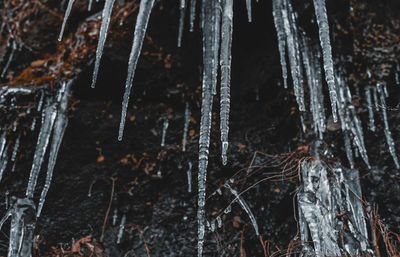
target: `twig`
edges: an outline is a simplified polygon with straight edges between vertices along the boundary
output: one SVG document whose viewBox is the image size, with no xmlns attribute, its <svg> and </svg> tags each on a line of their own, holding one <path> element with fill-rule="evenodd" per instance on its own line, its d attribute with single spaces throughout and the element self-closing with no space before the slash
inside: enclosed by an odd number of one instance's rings
<svg viewBox="0 0 400 257">
<path fill-rule="evenodd" d="M 112 180 L 112 186 L 110 199 L 107 211 L 106 212 L 106 213 L 103 224 L 102 231 L 100 238 L 100 242 L 103 242 L 104 234 L 107 221 L 111 207 L 114 193 L 115 185 L 115 181 L 118 179 L 114 177 L 109 178 Z"/>
</svg>

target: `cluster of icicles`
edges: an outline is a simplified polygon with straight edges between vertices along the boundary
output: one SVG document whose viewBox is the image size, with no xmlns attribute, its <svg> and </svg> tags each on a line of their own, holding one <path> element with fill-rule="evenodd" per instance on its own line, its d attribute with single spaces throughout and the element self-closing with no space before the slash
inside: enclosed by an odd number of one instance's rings
<svg viewBox="0 0 400 257">
<path fill-rule="evenodd" d="M 24 199 L 12 197 L 10 202 L 6 193 L 6 204 L 7 212 L 0 221 L 0 229 L 8 218 L 11 217 L 11 226 L 8 255 L 9 257 L 20 256 L 31 256 L 33 234 L 36 220 L 40 215 L 50 186 L 58 153 L 68 121 L 67 113 L 67 108 L 72 81 L 61 83 L 55 96 L 46 95 L 45 91 L 41 90 L 40 97 L 35 111 L 41 113 L 41 123 L 27 187 Z M 9 164 L 12 163 L 11 172 L 14 172 L 20 145 L 21 133 L 17 136 L 13 146 L 12 145 L 13 132 L 8 136 L 5 130 L 0 137 L 0 161 L 1 165 L 0 172 L 0 181 Z M 15 95 L 31 95 L 37 92 L 33 90 L 25 87 L 6 87 L 2 89 L 0 101 L 2 105 L 11 97 L 11 102 L 15 101 Z M 37 207 L 32 200 L 35 192 L 38 179 L 47 152 L 48 152 L 47 171 L 39 202 Z M 36 118 L 32 121 L 31 130 L 35 130 L 37 122 Z M 14 121 L 12 131 L 16 133 L 18 121 Z"/>
<path fill-rule="evenodd" d="M 369 168 L 369 162 L 363 136 L 361 122 L 352 103 L 351 93 L 345 79 L 344 72 L 335 72 L 331 51 L 328 20 L 324 0 L 313 0 L 316 18 L 319 30 L 320 46 L 312 45 L 304 32 L 299 31 L 296 20 L 298 15 L 293 11 L 290 0 L 272 0 L 274 21 L 276 27 L 284 87 L 287 88 L 288 68 L 293 82 L 294 90 L 300 113 L 304 131 L 307 129 L 303 119 L 308 107 L 312 117 L 312 130 L 321 139 L 327 128 L 327 121 L 322 94 L 323 79 L 328 87 L 333 122 L 340 121 L 344 137 L 346 152 L 351 168 L 355 167 L 353 154 L 360 155 Z M 217 93 L 219 80 L 220 124 L 222 152 L 221 156 L 222 162 L 226 166 L 227 160 L 230 102 L 231 52 L 233 25 L 233 0 L 189 0 L 179 0 L 180 13 L 178 37 L 178 46 L 181 46 L 186 11 L 189 10 L 189 30 L 193 32 L 196 19 L 196 10 L 200 9 L 199 22 L 203 37 L 203 74 L 198 173 L 198 256 L 202 256 L 206 224 L 205 214 L 206 192 L 206 182 L 212 118 L 212 108 L 213 98 Z M 42 97 L 38 105 L 38 111 L 42 112 L 42 121 L 25 198 L 15 200 L 5 217 L 0 221 L 0 228 L 8 217 L 12 217 L 9 256 L 18 256 L 29 247 L 32 237 L 26 236 L 33 231 L 29 213 L 33 211 L 39 216 L 50 184 L 58 150 L 67 124 L 66 108 L 71 85 L 71 81 L 62 84 L 56 99 Z M 157 0 L 141 0 L 134 32 L 133 42 L 129 59 L 118 139 L 122 140 L 129 99 L 136 67 L 141 50 L 151 12 Z M 384 123 L 384 130 L 389 149 L 396 166 L 399 167 L 392 137 L 389 128 L 385 106 L 387 94 L 386 83 L 380 83 L 375 87 L 366 87 L 365 92 L 369 114 L 369 129 L 375 131 L 374 118 L 374 110 L 381 111 Z M 105 0 L 93 74 L 92 88 L 95 86 L 115 0 Z M 35 190 L 39 173 L 48 148 L 50 148 L 46 180 L 37 209 L 31 200 Z M 0 180 L 10 157 L 5 132 L 0 136 L 0 155 L 1 159 Z M 228 184 L 224 187 L 234 195 L 235 199 L 247 213 L 258 236 L 258 227 L 254 217 L 244 199 Z M 182 144 L 185 152 L 190 115 L 188 104 L 186 104 L 184 134 Z M 75 0 L 69 0 L 59 38 L 61 40 Z M 309 86 L 310 98 L 309 105 L 305 100 L 305 91 L 302 84 Z M 248 19 L 251 22 L 251 0 L 246 0 Z M 165 144 L 165 136 L 168 126 L 167 118 L 163 126 L 163 138 L 161 144 Z M 189 189 L 191 192 L 191 161 L 187 172 Z M 15 157 L 19 142 L 19 138 L 15 143 L 11 157 L 11 162 Z M 304 172 L 312 172 L 314 164 L 304 164 Z M 304 219 L 308 219 L 308 213 L 304 209 Z M 215 223 L 209 225 L 211 230 L 215 229 Z M 305 182 L 308 175 L 303 174 Z M 90 0 L 89 9 L 93 6 Z M 217 218 L 218 225 L 222 222 Z M 19 90 L 10 88 L 7 90 Z"/>
<path fill-rule="evenodd" d="M 346 152 L 351 168 L 354 168 L 353 149 L 356 156 L 359 154 L 369 168 L 370 166 L 364 141 L 361 123 L 352 101 L 350 90 L 342 74 L 335 72 L 330 43 L 328 19 L 324 0 L 313 0 L 316 18 L 319 30 L 320 47 L 311 45 L 305 33 L 299 31 L 296 20 L 296 14 L 293 10 L 290 0 L 273 0 L 273 15 L 277 33 L 284 86 L 287 87 L 288 70 L 289 66 L 295 94 L 303 125 L 303 129 L 306 130 L 303 115 L 306 111 L 305 95 L 303 84 L 308 84 L 310 95 L 309 109 L 313 120 L 312 127 L 316 135 L 322 138 L 327 126 L 327 122 L 322 94 L 323 74 L 328 88 L 333 122 L 340 122 L 344 137 Z M 227 164 L 230 100 L 231 50 L 233 23 L 233 0 L 201 0 L 199 23 L 203 33 L 203 74 L 202 97 L 199 147 L 198 186 L 198 256 L 202 256 L 205 232 L 205 218 L 206 182 L 212 118 L 212 108 L 213 98 L 217 93 L 218 76 L 220 73 L 220 124 L 222 152 L 221 156 L 223 165 Z M 129 59 L 125 91 L 122 104 L 122 112 L 118 139 L 122 140 L 129 99 L 136 67 L 141 50 L 149 19 L 156 0 L 141 0 L 134 32 L 133 42 Z M 375 101 L 375 110 L 381 109 L 384 122 L 384 129 L 390 152 L 398 169 L 399 165 L 394 147 L 394 143 L 388 126 L 385 102 L 387 95 L 386 85 L 382 83 L 375 87 L 365 88 L 370 120 L 369 128 L 375 131 L 371 92 Z M 95 85 L 113 8 L 115 0 L 105 0 L 102 16 L 102 21 L 93 74 L 92 88 Z M 188 8 L 188 0 L 179 0 L 180 13 L 178 39 L 178 46 L 181 46 L 186 10 L 189 9 L 190 17 L 189 29 L 193 32 L 197 6 L 197 0 L 190 0 L 190 8 Z M 61 41 L 66 22 L 73 6 L 74 0 L 69 0 L 59 39 Z M 246 1 L 249 22 L 251 19 L 251 0 Z M 321 56 L 323 64 L 324 71 L 321 70 Z M 164 123 L 165 131 L 169 123 Z M 188 170 L 188 181 L 191 177 Z M 305 77 L 306 83 L 302 82 Z"/>
</svg>

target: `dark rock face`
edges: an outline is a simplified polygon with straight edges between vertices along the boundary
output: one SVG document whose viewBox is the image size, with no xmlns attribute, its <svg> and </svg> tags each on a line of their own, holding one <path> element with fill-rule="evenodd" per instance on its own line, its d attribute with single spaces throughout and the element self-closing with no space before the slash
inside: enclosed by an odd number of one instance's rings
<svg viewBox="0 0 400 257">
<path fill-rule="evenodd" d="M 162 0 L 150 19 L 148 35 L 137 69 L 123 142 L 117 141 L 121 102 L 135 17 L 135 12 L 129 13 L 120 27 L 118 18 L 112 22 L 96 88 L 90 88 L 94 50 L 97 42 L 99 22 L 85 19 L 90 15 L 101 10 L 102 3 L 95 4 L 92 13 L 85 12 L 86 5 L 79 1 L 73 10 L 63 43 L 56 42 L 62 11 L 58 9 L 58 1 L 41 2 L 51 10 L 40 9 L 26 42 L 33 41 L 34 51 L 22 50 L 17 54 L 3 85 L 31 84 L 36 87 L 46 83 L 49 94 L 58 79 L 75 77 L 69 123 L 58 158 L 53 180 L 42 214 L 36 226 L 36 234 L 40 235 L 39 246 L 35 251 L 36 256 L 55 256 L 61 247 L 71 251 L 77 240 L 92 234 L 90 243 L 82 243 L 81 253 L 90 253 L 92 245 L 100 256 L 194 256 L 196 252 L 196 181 L 201 92 L 201 40 L 199 31 L 192 33 L 184 32 L 182 49 L 175 48 L 178 29 L 178 3 Z M 287 248 L 297 230 L 294 201 L 299 179 L 296 169 L 299 160 L 308 154 L 308 145 L 314 138 L 301 132 L 296 102 L 291 91 L 280 86 L 281 75 L 276 38 L 269 0 L 254 4 L 253 23 L 247 23 L 244 0 L 235 5 L 230 130 L 230 146 L 227 166 L 221 166 L 219 135 L 219 99 L 215 98 L 208 181 L 207 219 L 212 222 L 234 199 L 222 186 L 232 177 L 237 191 L 249 190 L 242 195 L 254 213 L 268 254 Z M 371 171 L 360 169 L 362 190 L 367 201 L 377 203 L 380 207 L 379 211 L 394 231 L 400 226 L 399 213 L 399 178 L 382 139 L 383 131 L 379 130 L 378 136 L 367 134 L 366 141 L 372 164 L 376 166 Z M 207 233 L 205 256 L 263 256 L 265 250 L 251 227 L 249 217 L 235 202 L 230 213 L 221 215 L 223 227 Z M 364 34 L 355 33 L 351 36 L 343 32 L 347 29 L 358 32 L 363 22 L 347 15 L 346 3 L 336 5 L 327 1 L 337 39 L 337 51 L 352 56 L 364 67 L 358 48 L 350 50 L 355 40 Z M 24 193 L 38 131 L 26 133 L 16 171 L 6 173 L 0 188 L 3 197 L 7 191 L 16 196 Z M 329 131 L 325 139 L 336 157 L 345 160 L 345 154 L 338 131 Z M 186 153 L 181 151 L 185 102 L 188 102 L 192 113 Z M 398 110 L 389 113 L 393 137 L 400 138 Z M 308 24 L 312 6 L 297 6 L 301 25 Z M 192 193 L 187 192 L 187 171 L 189 162 L 193 162 Z M 394 87 L 390 87 L 389 105 L 396 106 L 400 91 Z M 165 147 L 160 146 L 164 118 L 169 118 Z M 399 8 L 395 1 L 388 1 L 381 5 L 395 13 Z M 126 218 L 125 229 L 118 245 L 117 240 L 123 214 Z M 57 60 L 64 64 L 52 76 Z M 135 1 L 123 5 L 129 10 L 134 10 Z M 1 244 L 7 245 L 7 237 L 0 235 Z M 35 102 L 36 98 L 24 98 L 18 101 Z M 381 6 L 365 0 L 364 6 Z M 394 80 L 393 70 L 384 79 Z M 362 74 L 363 69 L 353 80 L 361 81 Z M 358 14 L 367 17 L 370 10 Z M 0 254 L 5 254 L 6 248 L 0 248 Z M 12 119 L 4 119 L 3 125 Z M 39 188 L 44 185 L 40 179 Z"/>
</svg>

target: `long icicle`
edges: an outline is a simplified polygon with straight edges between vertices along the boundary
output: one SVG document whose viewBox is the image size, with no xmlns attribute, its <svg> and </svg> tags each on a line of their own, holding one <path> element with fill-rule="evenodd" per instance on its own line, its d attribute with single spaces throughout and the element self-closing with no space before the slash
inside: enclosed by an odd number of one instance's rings
<svg viewBox="0 0 400 257">
<path fill-rule="evenodd" d="M 106 0 L 103 10 L 102 15 L 102 21 L 100 31 L 99 39 L 96 52 L 96 57 L 94 69 L 93 74 L 91 87 L 94 88 L 97 80 L 100 63 L 103 52 L 104 47 L 107 36 L 107 33 L 111 17 L 111 15 L 113 7 L 115 0 Z"/>
<path fill-rule="evenodd" d="M 282 9 L 283 8 L 282 4 L 282 0 L 273 0 L 273 13 L 275 28 L 277 32 L 278 44 L 279 51 L 280 55 L 280 59 L 284 88 L 287 88 L 287 74 L 286 53 L 286 37 L 281 8 Z"/>
<path fill-rule="evenodd" d="M 202 257 L 205 232 L 205 219 L 206 183 L 210 138 L 210 134 L 212 119 L 212 112 L 213 94 L 212 96 L 213 70 L 214 66 L 213 59 L 213 38 L 215 35 L 213 28 L 214 28 L 214 22 L 213 18 L 215 5 L 213 0 L 203 0 L 204 2 L 202 13 L 204 13 L 203 40 L 203 72 L 202 95 L 201 118 L 200 126 L 199 149 L 198 191 L 198 209 L 197 213 L 198 225 L 198 257 Z"/>
<path fill-rule="evenodd" d="M 58 39 L 58 41 L 61 41 L 63 36 L 66 24 L 67 21 L 72 9 L 73 3 L 74 5 L 75 0 L 69 0 L 67 8 L 65 13 L 64 18 L 61 29 Z"/>
<path fill-rule="evenodd" d="M 60 105 L 54 125 L 51 144 L 46 178 L 39 202 L 37 212 L 37 217 L 39 217 L 45 201 L 46 196 L 51 184 L 53 173 L 57 158 L 59 149 L 61 145 L 62 141 L 68 122 L 67 111 L 67 107 L 70 94 L 71 84 L 72 86 L 72 80 L 63 84 L 62 90 L 64 91 L 62 96 L 60 100 Z"/>
<path fill-rule="evenodd" d="M 42 166 L 49 141 L 55 118 L 56 118 L 56 104 L 48 101 L 43 111 L 42 124 L 38 137 L 36 149 L 34 155 L 33 162 L 27 187 L 26 192 L 26 197 L 31 198 L 33 197 L 37 181 L 41 167 Z"/>
<path fill-rule="evenodd" d="M 233 0 L 223 0 L 222 32 L 221 45 L 221 56 L 220 60 L 221 68 L 221 77 L 220 100 L 220 126 L 221 134 L 222 152 L 221 156 L 223 165 L 227 164 L 228 135 L 229 131 L 229 124 L 230 102 L 230 91 L 231 69 L 231 47 L 232 43 L 233 11 Z"/>
<path fill-rule="evenodd" d="M 325 72 L 325 78 L 328 85 L 331 104 L 332 111 L 332 115 L 334 122 L 337 122 L 337 108 L 336 104 L 337 102 L 336 98 L 337 98 L 335 82 L 333 65 L 332 54 L 329 31 L 329 26 L 326 8 L 325 0 L 314 0 L 314 4 L 315 12 L 319 29 L 319 33 L 320 43 L 322 51 L 324 68 Z"/>
<path fill-rule="evenodd" d="M 136 22 L 133 43 L 129 59 L 128 68 L 128 75 L 127 75 L 125 91 L 123 99 L 122 108 L 121 118 L 119 132 L 118 141 L 122 141 L 125 123 L 130 94 L 131 92 L 133 80 L 134 77 L 138 59 L 141 51 L 148 23 L 152 9 L 154 5 L 155 0 L 141 0 L 140 2 L 139 11 Z"/>
</svg>

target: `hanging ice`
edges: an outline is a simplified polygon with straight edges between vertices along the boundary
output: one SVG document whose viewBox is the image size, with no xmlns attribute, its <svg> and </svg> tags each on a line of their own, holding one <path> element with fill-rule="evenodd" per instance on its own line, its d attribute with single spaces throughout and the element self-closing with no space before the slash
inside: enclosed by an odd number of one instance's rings
<svg viewBox="0 0 400 257">
<path fill-rule="evenodd" d="M 67 21 L 72 9 L 73 3 L 74 5 L 75 0 L 69 0 L 68 4 L 64 17 L 61 29 L 59 36 L 58 41 L 61 41 L 63 36 L 66 24 Z"/>
<path fill-rule="evenodd" d="M 129 59 L 128 68 L 128 73 L 126 81 L 125 91 L 123 99 L 122 108 L 121 118 L 119 132 L 118 141 L 122 141 L 126 117 L 132 85 L 137 63 L 142 47 L 148 23 L 150 16 L 155 0 L 140 0 L 139 12 L 137 18 L 135 27 L 134 38 Z"/>
<path fill-rule="evenodd" d="M 88 6 L 88 10 L 90 13 L 92 6 L 92 4 L 93 0 L 89 0 Z"/>
<path fill-rule="evenodd" d="M 246 0 L 246 6 L 248 18 L 248 22 L 252 22 L 252 13 L 251 0 Z"/>
<path fill-rule="evenodd" d="M 117 239 L 117 244 L 120 244 L 123 234 L 125 228 L 126 218 L 126 214 L 122 214 L 124 215 L 122 216 L 120 225 L 118 234 Z"/>
<path fill-rule="evenodd" d="M 398 170 L 400 167 L 399 162 L 396 154 L 394 141 L 392 137 L 388 122 L 387 114 L 386 110 L 386 106 L 385 93 L 382 87 L 382 83 L 377 83 L 377 88 L 380 100 L 382 113 L 384 124 L 384 131 L 386 139 L 389 149 L 389 151 L 392 157 L 396 167 Z"/>
<path fill-rule="evenodd" d="M 183 135 L 182 144 L 182 151 L 184 152 L 186 151 L 187 137 L 190 121 L 191 111 L 190 113 L 189 104 L 187 101 L 185 105 L 185 109 L 184 120 L 185 118 L 184 125 Z"/>
<path fill-rule="evenodd" d="M 47 173 L 44 186 L 42 190 L 41 196 L 39 201 L 37 213 L 37 217 L 39 217 L 45 201 L 46 196 L 52 181 L 53 173 L 57 158 L 59 149 L 68 123 L 67 111 L 67 107 L 72 83 L 72 80 L 64 83 L 60 91 L 60 96 L 57 102 L 60 103 L 54 125 L 52 136 L 52 140 L 50 146 L 50 151 L 48 163 Z"/>
<path fill-rule="evenodd" d="M 231 53 L 233 22 L 233 0 L 223 0 L 222 5 L 223 9 L 222 22 L 221 54 L 220 62 L 221 68 L 221 77 L 220 100 L 220 125 L 221 135 L 222 151 L 221 156 L 223 165 L 227 164 L 228 137 L 229 129 L 230 96 L 231 65 Z"/>
<path fill-rule="evenodd" d="M 212 119 L 212 108 L 213 98 L 212 91 L 214 72 L 213 73 L 214 65 L 213 59 L 214 53 L 214 42 L 213 38 L 215 37 L 214 28 L 215 23 L 213 17 L 215 15 L 214 11 L 215 5 L 214 0 L 203 0 L 203 9 L 204 15 L 203 19 L 204 23 L 203 32 L 203 74 L 202 95 L 201 116 L 200 127 L 199 148 L 198 193 L 198 209 L 197 213 L 198 225 L 198 257 L 202 257 L 205 231 L 205 209 L 206 183 L 210 138 L 210 134 Z"/>
<path fill-rule="evenodd" d="M 14 145 L 13 152 L 11 156 L 11 160 L 13 163 L 16 159 L 20 143 L 20 140 L 21 134 L 19 134 Z"/>
<path fill-rule="evenodd" d="M 359 181 L 358 170 L 344 170 L 340 167 L 340 163 L 333 167 L 326 166 L 326 162 L 321 155 L 316 155 L 312 159 L 303 161 L 301 165 L 301 171 L 304 184 L 298 194 L 299 210 L 299 222 L 301 234 L 301 238 L 306 252 L 315 254 L 317 256 L 364 256 L 368 247 L 367 233 L 362 205 L 360 201 L 361 197 L 361 192 Z M 346 213 L 346 220 L 336 215 L 340 213 Z M 308 235 L 311 235 L 313 246 L 309 245 Z M 344 244 L 339 243 L 344 237 L 345 239 Z M 319 148 L 325 152 L 329 152 L 329 150 Z M 315 143 L 312 147 L 319 147 L 324 145 L 317 146 Z"/>
<path fill-rule="evenodd" d="M 7 166 L 9 158 L 8 147 L 8 145 L 7 144 L 1 156 L 0 161 L 0 182 L 2 179 L 2 177 L 5 170 Z"/>
<path fill-rule="evenodd" d="M 186 1 L 188 0 L 180 0 L 180 7 L 179 5 L 180 13 L 179 24 L 178 35 L 178 39 L 177 46 L 181 48 L 182 36 L 184 28 L 185 15 L 186 11 Z"/>
<path fill-rule="evenodd" d="M 44 160 L 45 155 L 51 134 L 55 118 L 57 113 L 56 108 L 56 103 L 51 103 L 49 99 L 47 99 L 47 102 L 42 113 L 42 125 L 39 134 L 35 151 L 29 179 L 28 184 L 26 191 L 26 195 L 28 198 L 32 198 L 34 193 L 37 181 L 42 164 Z"/>
<path fill-rule="evenodd" d="M 295 17 L 290 3 L 288 0 L 284 0 L 284 5 L 282 9 L 281 8 L 282 13 L 284 28 L 286 35 L 289 60 L 290 67 L 293 83 L 294 91 L 299 108 L 300 113 L 305 111 L 304 96 L 304 91 L 303 86 L 301 80 L 302 80 L 301 71 L 301 66 L 297 40 L 298 35 L 296 30 L 294 30 L 297 26 L 294 19 Z"/>
<path fill-rule="evenodd" d="M 165 145 L 165 141 L 167 130 L 169 125 L 168 118 L 165 118 L 163 124 L 162 134 L 161 147 L 164 147 Z"/>
<path fill-rule="evenodd" d="M 32 200 L 25 198 L 18 198 L 13 197 L 12 200 L 13 202 L 11 208 L 7 212 L 0 222 L 0 229 L 7 219 L 11 216 L 11 227 L 10 231 L 9 242 L 8 257 L 29 257 L 33 255 L 31 253 L 32 249 L 33 237 L 35 225 L 35 206 Z"/>
<path fill-rule="evenodd" d="M 97 80 L 100 63 L 106 39 L 112 11 L 115 0 L 106 0 L 105 3 L 102 14 L 102 21 L 100 31 L 99 39 L 96 52 L 96 58 L 95 63 L 92 80 L 92 84 L 91 87 L 94 88 Z"/>
<path fill-rule="evenodd" d="M 365 89 L 365 93 L 366 97 L 367 105 L 368 110 L 369 118 L 368 126 L 371 131 L 375 131 L 376 128 L 375 127 L 374 115 L 373 112 L 372 101 L 370 89 L 371 88 L 367 87 Z"/>
<path fill-rule="evenodd" d="M 322 89 L 322 85 L 320 77 L 319 60 L 312 52 L 309 48 L 310 43 L 309 42 L 304 35 L 301 36 L 302 48 L 302 59 L 304 68 L 306 73 L 307 83 L 309 87 L 310 101 L 310 109 L 313 119 L 313 123 L 314 133 L 319 135 L 319 138 L 322 139 L 324 132 L 326 128 L 326 122 L 324 106 Z"/>
<path fill-rule="evenodd" d="M 344 134 L 344 142 L 346 154 L 348 160 L 351 168 L 353 169 L 354 168 L 354 164 L 353 151 L 352 151 L 350 139 L 348 131 L 345 131 Z"/>
<path fill-rule="evenodd" d="M 213 50 L 213 55 L 212 60 L 213 66 L 212 73 L 213 71 L 212 78 L 212 94 L 215 95 L 217 94 L 217 80 L 219 61 L 218 62 L 219 57 L 219 53 L 221 36 L 221 4 L 219 0 L 215 0 L 213 9 L 214 15 L 212 15 L 213 23 L 214 23 L 213 30 L 214 36 L 212 37 L 213 45 L 212 52 Z"/>
<path fill-rule="evenodd" d="M 329 30 L 329 26 L 325 3 L 325 0 L 314 0 L 314 4 L 315 12 L 319 29 L 319 35 L 321 47 L 323 55 L 323 59 L 325 75 L 325 78 L 328 85 L 331 104 L 333 120 L 337 123 L 337 106 L 336 108 L 337 96 L 335 83 L 333 63 L 332 57 Z"/>
<path fill-rule="evenodd" d="M 192 191 L 192 162 L 189 161 L 188 166 L 187 174 L 188 188 L 188 192 L 191 193 Z"/>
<path fill-rule="evenodd" d="M 283 18 L 282 15 L 282 11 L 283 5 L 282 0 L 273 0 L 272 4 L 273 6 L 273 14 L 275 27 L 277 32 L 278 44 L 279 51 L 280 55 L 280 59 L 284 88 L 287 88 L 287 74 L 286 53 L 286 37 Z"/>
<path fill-rule="evenodd" d="M 196 15 L 196 0 L 190 0 L 190 32 L 193 32 L 194 28 L 194 23 Z"/>
</svg>

